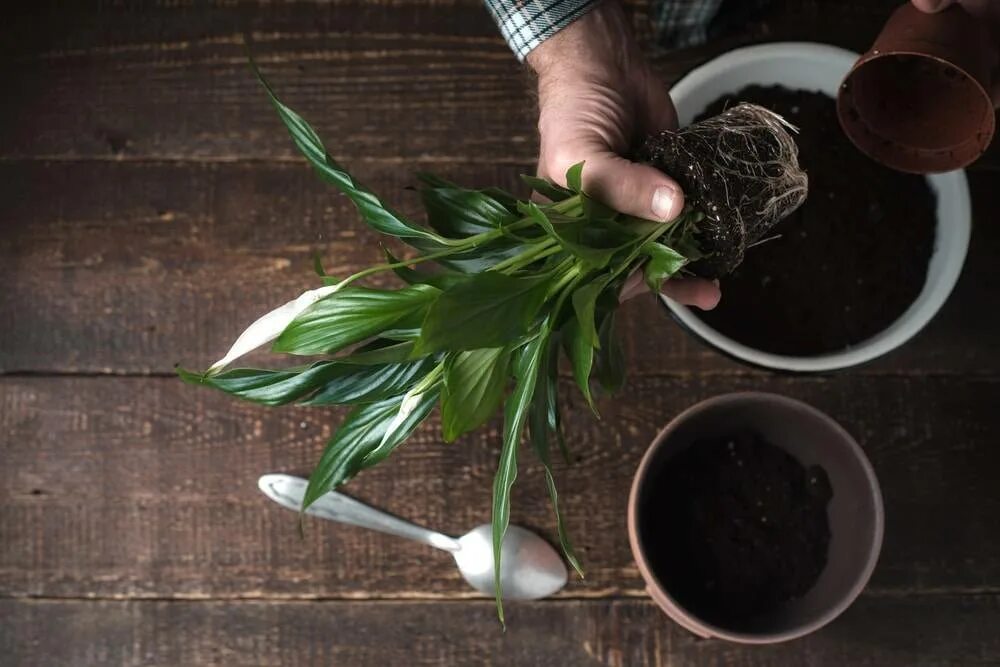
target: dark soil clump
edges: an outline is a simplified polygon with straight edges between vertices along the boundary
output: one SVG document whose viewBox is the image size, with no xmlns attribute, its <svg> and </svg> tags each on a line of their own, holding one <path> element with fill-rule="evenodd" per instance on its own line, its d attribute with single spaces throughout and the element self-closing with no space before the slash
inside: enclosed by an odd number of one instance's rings
<svg viewBox="0 0 1000 667">
<path fill-rule="evenodd" d="M 743 259 L 746 248 L 764 236 L 775 224 L 801 205 L 807 195 L 807 176 L 799 166 L 795 141 L 791 135 L 793 128 L 782 118 L 766 108 L 750 104 L 738 104 L 676 131 L 665 131 L 648 138 L 639 152 L 639 158 L 673 177 L 684 190 L 687 204 L 705 216 L 698 224 L 697 242 L 704 257 L 690 267 L 697 274 L 708 277 L 720 277 L 732 271 Z"/>
<path fill-rule="evenodd" d="M 809 591 L 825 567 L 830 536 L 826 507 L 833 494 L 826 473 L 818 466 L 807 470 L 789 454 L 750 433 L 697 442 L 666 463 L 642 505 L 642 538 L 657 578 L 680 604 L 703 619 L 718 624 L 736 623 L 767 612 Z"/>
<path fill-rule="evenodd" d="M 837 122 L 834 100 L 825 94 L 772 87 L 752 86 L 712 103 L 701 116 L 711 117 L 737 101 L 752 102 L 771 109 L 798 127 L 799 162 L 809 175 L 809 195 L 805 203 L 768 233 L 780 236 L 750 249 L 739 267 L 722 282 L 723 300 L 715 310 L 698 314 L 706 323 L 734 340 L 767 352 L 801 356 L 840 351 L 883 331 L 907 309 L 923 289 L 936 235 L 935 198 L 924 177 L 895 172 L 870 160 L 850 143 Z"/>
</svg>

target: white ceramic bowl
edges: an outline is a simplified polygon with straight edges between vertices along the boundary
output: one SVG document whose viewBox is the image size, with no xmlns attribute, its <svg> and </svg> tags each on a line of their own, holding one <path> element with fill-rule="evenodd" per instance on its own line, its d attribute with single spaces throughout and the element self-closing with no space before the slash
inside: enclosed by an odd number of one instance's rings
<svg viewBox="0 0 1000 667">
<path fill-rule="evenodd" d="M 814 356 L 788 356 L 765 352 L 749 347 L 723 335 L 706 324 L 686 307 L 664 297 L 666 305 L 683 325 L 710 345 L 731 356 L 754 365 L 796 372 L 818 372 L 844 368 L 870 361 L 904 344 L 927 324 L 945 302 L 960 274 L 966 255 L 971 229 L 970 201 L 964 170 L 927 176 L 928 181 L 937 198 L 938 233 L 924 288 L 912 305 L 890 326 L 878 334 L 843 351 Z M 831 46 L 812 43 L 787 42 L 759 45 L 733 50 L 691 71 L 670 90 L 682 126 L 688 124 L 711 103 L 723 95 L 734 93 L 751 84 L 770 85 L 779 84 L 789 88 L 819 91 L 835 97 L 842 80 L 858 57 L 855 53 Z"/>
</svg>

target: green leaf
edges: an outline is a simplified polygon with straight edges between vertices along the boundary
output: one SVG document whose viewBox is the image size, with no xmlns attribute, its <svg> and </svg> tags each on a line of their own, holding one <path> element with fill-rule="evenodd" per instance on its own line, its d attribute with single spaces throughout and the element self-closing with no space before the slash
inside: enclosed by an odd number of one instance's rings
<svg viewBox="0 0 1000 667">
<path fill-rule="evenodd" d="M 377 401 L 409 390 L 417 382 L 428 373 L 435 363 L 433 359 L 425 358 L 414 362 L 378 365 L 341 364 L 347 368 L 344 374 L 329 381 L 317 392 L 301 404 L 312 406 L 353 404 Z"/>
<path fill-rule="evenodd" d="M 582 173 L 584 165 L 584 161 L 582 161 L 571 166 L 567 171 L 565 175 L 568 189 L 576 193 L 583 193 L 582 182 Z"/>
<path fill-rule="evenodd" d="M 383 442 L 383 437 L 389 425 L 399 412 L 405 396 L 399 395 L 357 407 L 349 414 L 328 443 L 318 464 L 311 474 L 303 502 L 303 511 L 325 493 L 334 489 L 362 470 L 384 459 L 409 436 L 419 423 L 426 418 L 439 396 L 439 389 L 434 388 L 425 393 L 389 442 Z"/>
<path fill-rule="evenodd" d="M 546 297 L 550 284 L 550 274 L 517 277 L 495 272 L 485 272 L 473 276 L 468 280 L 447 290 L 431 305 L 423 322 L 421 334 L 416 346 L 416 353 L 423 354 L 444 350 L 451 351 L 502 347 L 522 336 L 532 323 Z"/>
<path fill-rule="evenodd" d="M 231 370 L 212 376 L 196 375 L 178 368 L 178 372 L 185 381 L 213 388 L 251 402 L 272 406 L 284 405 L 299 400 L 308 405 L 325 405 L 370 402 L 406 391 L 427 372 L 434 363 L 426 359 L 421 361 L 373 366 L 353 364 L 338 360 L 319 362 L 303 369 L 275 370 L 244 368 Z"/>
<path fill-rule="evenodd" d="M 524 202 L 520 208 L 521 212 L 530 217 L 549 234 L 555 238 L 564 249 L 585 262 L 593 268 L 603 268 L 620 251 L 636 241 L 638 237 L 623 226 L 610 220 L 593 220 L 567 217 L 552 211 L 546 212 L 532 202 Z"/>
<path fill-rule="evenodd" d="M 641 253 L 648 257 L 643 269 L 645 283 L 654 294 L 658 294 L 664 281 L 668 279 L 683 268 L 687 264 L 688 259 L 675 250 L 663 244 L 653 241 L 644 244 L 641 249 Z"/>
<path fill-rule="evenodd" d="M 414 359 L 413 350 L 415 340 L 405 340 L 399 343 L 395 339 L 380 337 L 358 348 L 348 356 L 337 359 L 345 363 L 370 365 L 375 364 L 397 363 Z"/>
<path fill-rule="evenodd" d="M 574 311 L 582 334 L 592 347 L 596 348 L 600 347 L 599 339 L 595 322 L 595 309 L 597 299 L 605 288 L 608 281 L 606 277 L 601 277 L 588 284 L 576 289 L 573 293 L 571 298 Z"/>
<path fill-rule="evenodd" d="M 584 574 L 581 566 L 576 556 L 561 515 L 558 503 L 558 495 L 552 470 L 548 435 L 550 431 L 550 398 L 547 392 L 536 390 L 532 403 L 529 418 L 529 429 L 531 442 L 545 472 L 545 480 L 551 503 L 555 515 L 560 544 L 567 560 L 582 578 Z M 546 369 L 538 379 L 539 384 L 548 385 L 550 378 L 547 371 L 550 365 L 547 359 L 555 351 L 548 351 L 542 362 L 542 367 Z"/>
<path fill-rule="evenodd" d="M 602 345 L 595 358 L 595 374 L 602 387 L 610 393 L 616 392 L 623 386 L 625 378 L 625 366 L 624 355 L 618 338 L 615 334 L 615 311 L 611 311 L 605 316 L 599 329 L 599 338 Z"/>
<path fill-rule="evenodd" d="M 521 178 L 532 190 L 554 202 L 562 201 L 574 195 L 573 192 L 554 183 L 538 177 L 522 174 Z"/>
<path fill-rule="evenodd" d="M 390 329 L 418 327 L 429 306 L 441 293 L 438 289 L 425 285 L 416 285 L 393 291 L 361 287 L 347 287 L 317 302 L 298 315 L 284 330 L 274 343 L 274 351 L 301 355 L 330 354 Z"/>
<path fill-rule="evenodd" d="M 549 428 L 556 437 L 563 458 L 566 463 L 570 463 L 570 456 L 562 429 L 561 416 L 558 401 L 559 369 L 559 345 L 558 336 L 551 336 L 550 340 L 549 349 L 546 355 L 547 362 L 546 377 L 546 389 L 548 410 L 547 419 Z"/>
<path fill-rule="evenodd" d="M 314 271 L 318 276 L 323 277 L 329 277 L 325 270 L 322 263 L 322 258 L 320 253 L 318 250 L 313 253 L 313 267 Z"/>
<path fill-rule="evenodd" d="M 506 387 L 511 353 L 507 347 L 479 349 L 459 352 L 449 356 L 445 366 L 445 376 L 441 410 L 442 431 L 445 442 L 452 442 L 463 434 L 481 426 L 493 416 L 502 401 Z"/>
<path fill-rule="evenodd" d="M 603 204 L 584 194 L 581 194 L 581 199 L 583 206 L 584 218 L 591 220 L 597 220 L 597 219 L 614 221 L 618 216 L 618 212 L 611 208 Z"/>
<path fill-rule="evenodd" d="M 514 220 L 516 216 L 502 204 L 491 197 L 479 191 L 453 187 L 433 187 L 422 189 L 420 193 L 427 213 L 430 226 L 443 235 L 453 238 L 462 238 L 494 230 L 504 223 Z"/>
<path fill-rule="evenodd" d="M 418 171 L 415 174 L 421 182 L 430 187 L 459 188 L 461 186 L 429 172 Z"/>
<path fill-rule="evenodd" d="M 581 392 L 594 414 L 599 416 L 595 405 L 590 387 L 590 377 L 594 362 L 595 348 L 575 315 L 562 326 L 562 338 L 565 351 L 570 360 L 574 378 Z"/>
<path fill-rule="evenodd" d="M 377 231 L 403 239 L 420 239 L 427 243 L 433 243 L 439 250 L 448 247 L 447 241 L 436 234 L 407 221 L 391 209 L 373 192 L 358 182 L 329 156 L 321 140 L 313 128 L 297 113 L 282 103 L 251 58 L 250 65 L 266 92 L 297 147 L 324 180 L 334 185 L 350 199 L 358 209 L 365 223 Z"/>
<path fill-rule="evenodd" d="M 434 273 L 415 269 L 409 266 L 400 266 L 393 269 L 394 273 L 405 282 L 411 285 L 418 284 L 426 284 L 444 290 L 467 279 L 466 275 L 442 271 Z M 397 264 L 401 261 L 395 257 L 388 248 L 383 246 L 383 251 L 389 264 Z"/>
<path fill-rule="evenodd" d="M 436 263 L 450 270 L 467 274 L 480 273 L 490 268 L 497 263 L 520 254 L 528 247 L 521 242 L 507 237 L 502 237 L 480 246 L 465 251 L 459 252 L 437 259 Z M 415 240 L 410 244 L 424 252 L 433 252 L 437 248 L 432 244 L 428 244 L 425 248 L 420 240 Z"/>
<path fill-rule="evenodd" d="M 513 214 L 517 211 L 517 206 L 519 199 L 512 194 L 498 187 L 493 186 L 481 189 L 482 193 L 491 197 L 505 207 Z"/>
<path fill-rule="evenodd" d="M 493 484 L 492 529 L 497 611 L 500 621 L 504 623 L 500 577 L 502 544 L 509 524 L 510 508 L 510 493 L 517 474 L 517 450 L 536 386 L 542 354 L 546 345 L 548 334 L 548 324 L 544 323 L 540 332 L 518 351 L 515 366 L 516 386 L 504 406 L 503 442 L 497 470 Z"/>
</svg>

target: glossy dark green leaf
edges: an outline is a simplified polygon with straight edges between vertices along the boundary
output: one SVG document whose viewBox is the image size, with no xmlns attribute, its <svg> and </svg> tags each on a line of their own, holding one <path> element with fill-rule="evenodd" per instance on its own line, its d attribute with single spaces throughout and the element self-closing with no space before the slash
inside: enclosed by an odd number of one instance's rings
<svg viewBox="0 0 1000 667">
<path fill-rule="evenodd" d="M 590 387 L 590 377 L 594 363 L 595 349 L 575 314 L 563 326 L 561 333 L 562 340 L 565 351 L 570 361 L 574 378 L 581 392 L 594 414 L 598 415 Z"/>
<path fill-rule="evenodd" d="M 509 237 L 501 237 L 483 245 L 446 256 L 436 260 L 437 264 L 450 270 L 467 274 L 472 274 L 484 271 L 503 260 L 516 256 L 525 250 L 526 246 L 521 242 Z M 410 244 L 424 252 L 434 252 L 436 248 L 433 244 L 422 245 L 422 240 L 413 240 Z"/>
<path fill-rule="evenodd" d="M 370 365 L 342 364 L 347 369 L 344 374 L 329 381 L 301 404 L 314 406 L 351 404 L 377 401 L 407 391 L 429 371 L 436 362 L 428 358 L 405 363 Z"/>
<path fill-rule="evenodd" d="M 558 501 L 558 494 L 552 470 L 549 441 L 550 429 L 550 411 L 549 396 L 542 386 L 548 384 L 547 370 L 549 366 L 548 359 L 550 352 L 546 352 L 545 358 L 543 358 L 538 383 L 531 405 L 529 417 L 529 427 L 530 439 L 536 454 L 543 465 L 546 485 L 555 516 L 560 543 L 567 560 L 582 578 L 583 570 L 576 556 L 560 511 Z"/>
<path fill-rule="evenodd" d="M 593 268 L 605 267 L 617 253 L 636 241 L 637 237 L 622 225 L 609 220 L 594 220 L 567 217 L 551 211 L 546 212 L 532 202 L 524 202 L 521 207 L 521 212 L 530 217 L 549 234 L 555 238 L 564 249 L 585 262 Z"/>
<path fill-rule="evenodd" d="M 323 266 L 322 258 L 318 250 L 313 253 L 313 267 L 314 271 L 318 276 L 323 277 L 329 277 Z"/>
<path fill-rule="evenodd" d="M 596 355 L 594 373 L 601 386 L 610 393 L 616 392 L 623 386 L 626 374 L 624 355 L 618 338 L 615 331 L 615 311 L 611 311 L 604 317 L 599 329 L 599 335 L 601 346 Z"/>
<path fill-rule="evenodd" d="M 440 233 L 451 238 L 462 238 L 494 230 L 502 224 L 512 221 L 516 216 L 498 201 L 482 192 L 454 187 L 428 187 L 420 191 L 430 226 Z"/>
<path fill-rule="evenodd" d="M 611 208 L 586 195 L 581 195 L 581 199 L 583 206 L 584 218 L 591 220 L 615 220 L 618 216 L 618 212 Z"/>
<path fill-rule="evenodd" d="M 208 377 L 179 369 L 178 373 L 185 381 L 213 388 L 245 400 L 269 406 L 278 406 L 298 401 L 305 405 L 333 405 L 371 402 L 404 392 L 429 371 L 434 364 L 430 359 L 378 365 L 361 365 L 339 360 L 324 361 L 299 369 L 276 370 L 247 368 L 233 369 Z"/>
<path fill-rule="evenodd" d="M 554 183 L 538 177 L 522 174 L 521 179 L 534 191 L 553 202 L 559 202 L 573 196 L 574 192 Z"/>
<path fill-rule="evenodd" d="M 510 213 L 515 214 L 517 211 L 517 206 L 519 199 L 512 194 L 498 187 L 488 187 L 481 190 L 481 192 L 491 197 L 505 207 Z"/>
<path fill-rule="evenodd" d="M 559 338 L 562 334 L 554 334 L 550 336 L 549 349 L 546 354 L 546 361 L 547 367 L 545 371 L 547 402 L 548 411 L 547 418 L 549 428 L 556 438 L 565 463 L 570 463 L 570 457 L 562 427 L 561 413 L 558 400 L 559 372 Z"/>
<path fill-rule="evenodd" d="M 575 315 L 579 323 L 580 332 L 593 348 L 599 348 L 600 344 L 595 321 L 595 313 L 596 301 L 607 285 L 607 279 L 602 277 L 576 289 L 573 293 L 571 299 Z"/>
<path fill-rule="evenodd" d="M 444 388 L 442 393 L 441 424 L 443 437 L 446 442 L 452 442 L 461 435 L 477 428 L 489 420 L 498 409 L 505 393 L 509 371 L 510 353 L 508 348 L 486 348 L 458 352 L 449 356 L 445 366 Z"/>
<path fill-rule="evenodd" d="M 337 358 L 345 363 L 369 365 L 375 365 L 391 363 L 398 363 L 414 359 L 413 349 L 415 337 L 420 332 L 416 329 L 413 339 L 401 341 L 391 338 L 378 338 L 356 349 L 349 356 Z"/>
<path fill-rule="evenodd" d="M 411 285 L 418 284 L 426 284 L 444 290 L 467 279 L 466 275 L 444 271 L 432 272 L 416 269 L 410 266 L 400 266 L 393 269 L 394 273 L 405 282 Z M 395 257 L 388 248 L 383 247 L 383 251 L 389 264 L 397 264 L 401 261 Z"/>
<path fill-rule="evenodd" d="M 472 276 L 469 280 L 444 291 L 428 310 L 416 348 L 417 355 L 440 351 L 452 351 L 503 347 L 525 334 L 537 315 L 550 287 L 549 274 L 521 277 L 511 276 L 496 272 L 486 272 Z"/>
<path fill-rule="evenodd" d="M 303 355 L 330 354 L 391 329 L 418 327 L 429 307 L 441 292 L 432 286 L 415 285 L 394 291 L 360 287 L 347 287 L 317 302 L 301 313 L 287 326 L 274 343 L 274 351 Z"/>
<path fill-rule="evenodd" d="M 448 246 L 446 241 L 436 234 L 407 221 L 382 202 L 377 195 L 357 181 L 329 156 L 320 138 L 311 126 L 294 111 L 282 103 L 251 58 L 250 64 L 267 93 L 280 118 L 289 132 L 296 146 L 325 181 L 334 185 L 356 205 L 366 224 L 380 232 L 404 239 L 421 239 L 426 243 L 433 243 L 440 249 Z"/>
<path fill-rule="evenodd" d="M 421 182 L 429 187 L 460 188 L 460 186 L 448 180 L 429 172 L 418 171 L 415 175 Z"/>
<path fill-rule="evenodd" d="M 687 264 L 688 259 L 675 250 L 661 243 L 650 241 L 643 245 L 641 251 L 648 259 L 643 267 L 644 282 L 654 294 L 658 294 L 664 281 L 668 279 L 682 269 Z"/>
<path fill-rule="evenodd" d="M 319 462 L 311 474 L 303 502 L 304 510 L 321 496 L 348 480 L 361 470 L 381 461 L 403 442 L 429 413 L 439 397 L 439 388 L 433 388 L 421 395 L 418 402 L 390 441 L 382 442 L 387 428 L 399 412 L 405 396 L 400 395 L 360 406 L 352 410 L 328 443 Z"/>
<path fill-rule="evenodd" d="M 515 365 L 515 386 L 504 407 L 503 443 L 493 486 L 492 521 L 493 550 L 495 569 L 496 606 L 500 620 L 504 624 L 500 579 L 501 561 L 501 548 L 509 524 L 510 510 L 510 495 L 517 471 L 517 451 L 536 387 L 542 355 L 546 347 L 548 334 L 547 325 L 542 325 L 541 332 L 517 351 Z"/>
<path fill-rule="evenodd" d="M 582 180 L 582 174 L 584 166 L 584 162 L 582 161 L 571 166 L 567 171 L 565 175 L 568 189 L 576 193 L 583 193 Z"/>
</svg>

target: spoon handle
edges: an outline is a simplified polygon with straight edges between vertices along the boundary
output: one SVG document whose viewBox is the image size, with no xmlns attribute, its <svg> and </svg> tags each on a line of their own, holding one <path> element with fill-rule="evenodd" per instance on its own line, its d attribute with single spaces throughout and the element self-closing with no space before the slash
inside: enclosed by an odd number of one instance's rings
<svg viewBox="0 0 1000 667">
<path fill-rule="evenodd" d="M 405 538 L 454 553 L 460 549 L 459 541 L 451 537 L 422 527 L 367 505 L 355 499 L 340 493 L 332 491 L 322 496 L 306 509 L 304 513 L 325 519 L 371 529 Z M 308 483 L 303 479 L 287 475 L 266 475 L 260 479 L 260 488 L 267 495 L 284 506 L 296 510 L 301 506 L 301 501 Z"/>
</svg>

